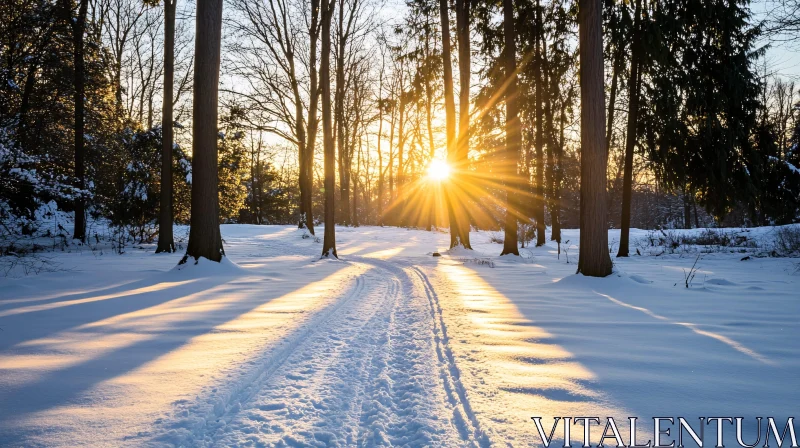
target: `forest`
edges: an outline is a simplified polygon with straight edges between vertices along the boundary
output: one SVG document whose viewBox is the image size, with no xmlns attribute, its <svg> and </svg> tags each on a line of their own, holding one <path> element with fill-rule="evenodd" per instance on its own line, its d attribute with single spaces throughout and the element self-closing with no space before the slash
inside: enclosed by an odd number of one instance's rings
<svg viewBox="0 0 800 448">
<path fill-rule="evenodd" d="M 597 225 L 606 228 L 686 228 L 788 224 L 800 220 L 798 88 L 792 78 L 773 71 L 765 55 L 768 47 L 793 42 L 797 5 L 787 0 L 771 4 L 768 16 L 755 18 L 750 1 L 642 0 L 597 2 L 601 36 L 584 36 L 579 32 L 580 3 L 570 0 L 443 1 L 417 0 L 387 5 L 369 0 L 302 1 L 290 0 L 228 0 L 213 24 L 201 22 L 195 2 L 174 0 L 11 0 L 0 10 L 0 76 L 1 208 L 4 251 L 14 250 L 25 236 L 42 234 L 36 217 L 59 210 L 75 221 L 71 239 L 101 238 L 85 222 L 103 220 L 116 241 L 159 242 L 159 251 L 175 250 L 170 223 L 190 223 L 194 190 L 218 196 L 218 223 L 297 224 L 311 232 L 322 222 L 347 226 L 384 225 L 431 229 L 451 226 L 453 245 L 470 246 L 463 228 L 504 229 L 508 243 L 503 252 L 516 252 L 515 242 L 542 245 L 547 237 L 560 242 L 560 228 L 580 228 L 582 193 Z M 197 188 L 199 164 L 216 173 L 216 190 Z M 596 84 L 581 83 L 581 69 L 597 57 Z M 429 176 L 430 167 L 448 170 L 446 183 Z M 196 101 L 216 97 L 213 111 L 200 109 Z M 598 39 L 590 55 L 582 38 Z M 199 162 L 201 148 L 215 159 Z M 211 43 L 199 40 L 216 28 Z M 210 139 L 215 141 L 197 142 L 198 131 Z M 594 165 L 594 175 L 581 170 Z"/>
</svg>

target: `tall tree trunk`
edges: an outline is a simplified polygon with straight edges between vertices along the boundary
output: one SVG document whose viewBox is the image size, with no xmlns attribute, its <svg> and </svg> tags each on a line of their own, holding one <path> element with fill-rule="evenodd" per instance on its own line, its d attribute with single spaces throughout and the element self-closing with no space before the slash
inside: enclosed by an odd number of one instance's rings
<svg viewBox="0 0 800 448">
<path fill-rule="evenodd" d="M 447 160 L 449 165 L 456 166 L 458 157 L 458 152 L 456 136 L 456 117 L 453 87 L 450 23 L 449 19 L 448 0 L 439 0 L 442 37 L 443 74 L 446 129 Z M 450 229 L 450 248 L 458 245 L 459 228 L 454 208 L 456 190 L 453 181 L 444 184 L 444 191 Z"/>
<path fill-rule="evenodd" d="M 551 216 L 551 240 L 557 241 L 555 234 L 558 218 L 556 211 L 556 187 L 556 149 L 555 122 L 553 106 L 553 92 L 557 92 L 559 88 L 557 79 L 553 76 L 547 53 L 547 46 L 543 43 L 543 59 L 545 68 L 542 85 L 547 87 L 543 90 L 544 99 L 546 142 L 546 148 L 547 166 L 545 182 L 547 186 L 547 206 Z"/>
<path fill-rule="evenodd" d="M 382 60 L 382 64 L 379 76 L 379 84 L 378 107 L 379 111 L 378 124 L 377 150 L 378 160 L 378 174 L 377 213 L 376 220 L 378 225 L 383 226 L 383 205 L 384 183 L 383 158 L 381 144 L 383 136 L 384 113 L 383 92 L 383 80 L 385 67 Z"/>
<path fill-rule="evenodd" d="M 505 45 L 503 56 L 506 81 L 505 95 L 506 111 L 506 147 L 504 153 L 503 162 L 505 166 L 506 210 L 504 232 L 504 245 L 501 255 L 511 254 L 519 256 L 518 245 L 518 214 L 519 200 L 517 191 L 520 187 L 518 172 L 518 162 L 521 143 L 520 123 L 518 115 L 516 53 L 513 0 L 503 0 L 504 30 L 504 39 Z"/>
<path fill-rule="evenodd" d="M 580 76 L 581 98 L 581 220 L 578 272 L 588 276 L 603 277 L 611 274 L 612 266 L 608 246 L 607 213 L 607 149 L 605 145 L 605 115 L 602 36 L 601 0 L 580 0 L 579 13 Z"/>
<path fill-rule="evenodd" d="M 641 43 L 638 42 L 641 10 L 641 0 L 636 0 L 632 48 L 631 69 L 629 84 L 629 105 L 623 181 L 623 194 L 621 218 L 620 244 L 617 257 L 627 257 L 629 253 L 629 239 L 631 215 L 632 185 L 632 176 L 634 152 L 637 140 L 637 128 L 640 92 L 640 75 L 639 70 L 640 62 L 640 51 Z"/>
<path fill-rule="evenodd" d="M 199 0 L 197 4 L 196 23 L 193 111 L 193 147 L 190 233 L 186 254 L 181 262 L 186 262 L 189 256 L 196 259 L 202 257 L 219 262 L 224 254 L 221 239 L 219 221 L 218 168 L 218 94 L 223 0 Z"/>
<path fill-rule="evenodd" d="M 64 0 L 63 5 L 66 17 L 70 23 L 73 43 L 74 85 L 74 165 L 75 187 L 81 190 L 85 189 L 85 168 L 84 163 L 85 153 L 85 83 L 84 36 L 88 4 L 88 0 L 79 0 L 77 17 L 72 17 L 72 1 Z M 75 217 L 73 238 L 85 242 L 86 232 L 85 199 L 82 194 L 77 194 L 74 203 L 74 211 Z"/>
<path fill-rule="evenodd" d="M 343 225 L 350 225 L 350 157 L 347 145 L 346 124 L 344 118 L 345 84 L 345 47 L 347 38 L 344 27 L 344 0 L 340 0 L 340 9 L 338 17 L 338 40 L 336 60 L 335 120 L 337 128 L 337 145 L 339 164 L 340 209 L 340 218 Z"/>
<path fill-rule="evenodd" d="M 551 238 L 561 244 L 561 223 L 560 219 L 561 203 L 561 187 L 563 175 L 562 162 L 563 164 L 563 150 L 565 142 L 565 130 L 567 118 L 566 115 L 567 102 L 563 101 L 561 107 L 559 125 L 559 140 L 554 149 L 556 152 L 555 156 L 554 179 L 554 185 L 553 189 L 554 199 L 554 205 L 551 213 L 552 225 Z"/>
<path fill-rule="evenodd" d="M 460 88 L 459 97 L 459 121 L 455 175 L 451 182 L 456 183 L 461 191 L 460 195 L 452 197 L 458 231 L 458 243 L 467 249 L 471 249 L 470 238 L 470 221 L 466 206 L 467 191 L 470 187 L 468 171 L 470 108 L 470 89 L 471 67 L 469 13 L 470 0 L 456 0 L 456 21 L 459 61 Z"/>
<path fill-rule="evenodd" d="M 336 157 L 335 150 L 335 145 L 332 133 L 330 78 L 331 28 L 331 20 L 335 7 L 335 0 L 322 0 L 322 9 L 321 14 L 322 22 L 321 65 L 320 70 L 322 101 L 323 140 L 324 152 L 324 180 L 325 194 L 324 217 L 324 233 L 322 257 L 331 257 L 338 258 L 335 241 L 335 161 Z"/>
<path fill-rule="evenodd" d="M 305 152 L 307 151 L 306 130 L 299 84 L 296 73 L 293 54 L 291 49 L 286 51 L 289 69 L 289 76 L 294 99 L 295 111 L 295 115 L 294 119 L 298 150 L 298 182 L 300 193 L 298 228 L 307 228 L 307 219 L 306 215 L 307 205 L 310 200 L 311 191 L 308 187 L 307 177 L 309 173 L 306 167 L 307 159 Z"/>
<path fill-rule="evenodd" d="M 308 199 L 302 204 L 306 227 L 311 235 L 315 235 L 313 214 L 314 156 L 316 139 L 319 121 L 317 116 L 319 96 L 319 87 L 317 63 L 317 51 L 319 35 L 319 12 L 320 0 L 311 0 L 312 15 L 310 29 L 309 68 L 309 77 L 310 81 L 309 92 L 309 106 L 307 124 L 307 139 L 304 154 L 305 159 L 303 165 L 305 172 L 303 178 Z"/>
<path fill-rule="evenodd" d="M 542 9 L 539 0 L 536 0 L 536 22 L 535 65 L 535 103 L 536 125 L 535 147 L 536 159 L 536 171 L 535 204 L 534 214 L 536 221 L 537 246 L 541 246 L 545 244 L 545 218 L 544 173 L 545 170 L 543 148 L 544 117 L 543 113 L 542 76 L 543 69 L 542 64 L 542 54 L 541 43 L 543 39 L 543 32 Z"/>
<path fill-rule="evenodd" d="M 358 190 L 359 178 L 361 167 L 361 151 L 362 137 L 363 136 L 359 135 L 359 148 L 357 156 L 356 171 L 355 175 L 353 177 L 353 195 L 352 218 L 352 224 L 355 228 L 359 226 L 358 211 Z"/>
<path fill-rule="evenodd" d="M 429 158 L 432 162 L 435 156 L 435 147 L 434 143 L 432 119 L 434 102 L 433 96 L 432 81 L 433 71 L 431 67 L 430 26 L 425 26 L 425 67 L 424 71 L 425 83 L 425 93 L 426 99 L 425 106 L 427 131 L 429 151 Z M 430 199 L 429 209 L 427 213 L 426 231 L 431 231 L 434 225 L 436 206 L 435 195 L 432 194 L 427 197 Z M 425 17 L 427 21 L 429 17 Z"/>
<path fill-rule="evenodd" d="M 171 253 L 176 251 L 173 235 L 173 212 L 172 207 L 173 185 L 172 173 L 173 127 L 173 102 L 175 17 L 177 0 L 165 0 L 164 43 L 164 79 L 162 109 L 162 159 L 160 205 L 159 230 L 158 243 L 156 253 L 166 252 Z"/>
<path fill-rule="evenodd" d="M 398 161 L 396 177 L 396 191 L 397 199 L 395 213 L 395 225 L 404 226 L 406 221 L 405 206 L 404 175 L 404 149 L 406 137 L 405 136 L 405 119 L 406 121 L 405 106 L 401 90 L 401 94 L 399 98 L 398 139 L 398 144 L 397 151 Z"/>
</svg>

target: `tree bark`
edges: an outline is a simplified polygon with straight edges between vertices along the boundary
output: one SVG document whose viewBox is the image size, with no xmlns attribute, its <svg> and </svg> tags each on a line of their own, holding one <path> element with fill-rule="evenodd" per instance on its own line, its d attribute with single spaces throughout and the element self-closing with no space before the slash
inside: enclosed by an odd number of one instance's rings
<svg viewBox="0 0 800 448">
<path fill-rule="evenodd" d="M 340 0 L 340 11 L 338 17 L 338 41 L 336 59 L 336 83 L 334 120 L 337 128 L 337 146 L 339 163 L 340 215 L 341 223 L 346 226 L 350 226 L 350 164 L 349 149 L 347 145 L 346 124 L 344 120 L 345 82 L 345 48 L 347 37 L 344 27 L 344 0 Z"/>
<path fill-rule="evenodd" d="M 519 203 L 517 191 L 520 187 L 518 172 L 518 162 L 521 143 L 520 123 L 518 113 L 516 58 L 516 53 L 513 0 L 503 0 L 504 28 L 504 41 L 505 45 L 503 54 L 506 83 L 505 91 L 506 115 L 506 146 L 503 159 L 506 175 L 505 183 L 506 191 L 506 210 L 504 230 L 504 245 L 501 255 L 513 254 L 519 256 L 518 243 L 518 211 Z"/>
<path fill-rule="evenodd" d="M 321 13 L 322 23 L 321 63 L 320 72 L 321 82 L 324 159 L 324 182 L 325 194 L 324 217 L 324 233 L 322 257 L 331 257 L 338 258 L 336 250 L 335 237 L 335 161 L 336 157 L 335 150 L 335 145 L 332 133 L 330 78 L 331 28 L 331 20 L 335 7 L 335 0 L 322 0 L 322 9 Z"/>
<path fill-rule="evenodd" d="M 310 83 L 309 90 L 310 99 L 307 123 L 307 139 L 304 154 L 305 159 L 303 166 L 305 170 L 304 178 L 307 200 L 303 202 L 303 210 L 306 227 L 311 235 L 315 235 L 313 214 L 314 156 L 316 139 L 319 121 L 318 116 L 319 87 L 317 63 L 317 51 L 319 35 L 319 12 L 320 0 L 311 0 L 312 15 L 310 29 L 309 70 Z"/>
<path fill-rule="evenodd" d="M 466 207 L 466 200 L 470 184 L 468 170 L 469 142 L 470 134 L 470 89 L 471 67 L 469 15 L 470 0 L 456 0 L 456 21 L 459 61 L 460 88 L 459 97 L 459 122 L 456 163 L 451 178 L 451 182 L 457 184 L 461 194 L 452 197 L 458 231 L 458 243 L 467 249 L 471 249 L 470 238 L 470 222 Z"/>
<path fill-rule="evenodd" d="M 385 67 L 384 60 L 382 56 L 382 63 L 379 75 L 379 85 L 378 106 L 379 112 L 378 123 L 377 151 L 378 159 L 378 174 L 377 213 L 376 220 L 378 225 L 383 226 L 383 207 L 384 185 L 383 157 L 381 145 L 383 134 L 384 115 L 383 82 Z"/>
<path fill-rule="evenodd" d="M 172 207 L 173 185 L 172 173 L 173 127 L 173 102 L 175 17 L 177 0 L 165 0 L 164 45 L 164 79 L 162 109 L 162 159 L 160 205 L 159 230 L 158 242 L 156 253 L 166 252 L 171 253 L 176 251 L 173 235 L 173 212 Z"/>
<path fill-rule="evenodd" d="M 218 94 L 223 0 L 198 0 L 196 13 L 194 85 L 192 185 L 190 231 L 187 251 L 182 262 L 186 262 L 189 256 L 197 260 L 202 257 L 219 262 L 224 255 L 221 239 L 219 223 L 218 166 Z"/>
<path fill-rule="evenodd" d="M 607 149 L 605 145 L 605 115 L 602 34 L 601 0 L 580 0 L 579 13 L 580 76 L 581 98 L 581 219 L 578 273 L 588 276 L 603 277 L 611 274 L 612 268 L 608 245 L 606 189 L 607 177 Z"/>
<path fill-rule="evenodd" d="M 637 128 L 640 93 L 640 75 L 639 70 L 640 62 L 640 51 L 641 43 L 638 42 L 641 10 L 641 0 L 636 0 L 632 48 L 631 69 L 629 84 L 629 105 L 623 181 L 623 195 L 621 217 L 620 243 L 617 257 L 627 257 L 629 253 L 629 239 L 631 215 L 632 185 L 632 176 L 634 152 L 637 140 Z"/>
<path fill-rule="evenodd" d="M 535 146 L 536 168 L 535 204 L 534 214 L 536 222 L 537 247 L 545 244 L 545 232 L 546 228 L 545 221 L 544 170 L 543 137 L 544 125 L 542 85 L 542 54 L 541 43 L 543 39 L 543 32 L 542 9 L 539 0 L 536 0 L 536 16 L 535 71 L 535 104 L 536 126 Z"/>
<path fill-rule="evenodd" d="M 614 54 L 614 60 L 612 66 L 613 73 L 612 74 L 612 78 L 608 108 L 608 115 L 606 133 L 606 145 L 607 151 L 609 151 L 612 137 L 613 135 L 613 125 L 615 114 L 615 106 L 618 89 L 618 79 L 621 68 L 622 54 L 625 47 L 619 47 Z"/>
<path fill-rule="evenodd" d="M 84 163 L 85 153 L 85 85 L 84 36 L 88 4 L 88 0 L 79 0 L 77 17 L 72 17 L 72 3 L 68 0 L 64 0 L 63 5 L 67 19 L 71 28 L 73 42 L 74 88 L 74 167 L 75 187 L 81 191 L 85 189 L 85 168 Z M 74 201 L 74 212 L 75 216 L 73 238 L 79 240 L 84 244 L 86 235 L 85 199 L 82 193 L 78 193 Z"/>
<path fill-rule="evenodd" d="M 456 120 L 455 103 L 453 89 L 453 82 L 450 25 L 448 6 L 448 0 L 439 0 L 442 37 L 443 74 L 446 129 L 447 160 L 450 166 L 456 166 L 458 158 L 458 150 L 456 136 Z M 450 248 L 459 245 L 459 228 L 454 208 L 455 197 L 454 181 L 444 184 L 444 191 L 450 229 Z"/>
</svg>

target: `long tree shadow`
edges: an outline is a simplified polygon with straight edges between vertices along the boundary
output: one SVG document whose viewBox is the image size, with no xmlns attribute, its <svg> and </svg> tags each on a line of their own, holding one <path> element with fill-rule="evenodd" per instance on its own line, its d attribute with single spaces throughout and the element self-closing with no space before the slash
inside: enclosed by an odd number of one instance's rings
<svg viewBox="0 0 800 448">
<path fill-rule="evenodd" d="M 0 335 L 0 350 L 6 350 L 22 342 L 45 337 L 50 334 L 122 314 L 134 312 L 178 298 L 194 294 L 217 286 L 231 280 L 231 276 L 197 278 L 184 280 L 162 273 L 138 281 L 101 290 L 84 293 L 70 294 L 56 298 L 45 303 L 30 305 L 0 311 L 0 327 L 3 331 Z"/>
<path fill-rule="evenodd" d="M 796 383 L 797 356 L 787 358 L 785 343 L 779 331 L 761 331 L 777 321 L 797 329 L 791 317 L 798 315 L 798 304 L 785 318 L 775 317 L 774 312 L 760 313 L 770 306 L 751 299 L 755 308 L 751 310 L 719 305 L 710 309 L 705 293 L 675 289 L 667 291 L 623 277 L 595 279 L 572 275 L 553 283 L 548 276 L 532 276 L 531 267 L 519 265 L 496 270 L 464 266 L 509 300 L 527 320 L 550 335 L 549 341 L 569 351 L 580 364 L 593 373 L 592 388 L 607 394 L 644 420 L 659 415 L 693 417 L 715 415 L 737 415 L 750 419 L 744 428 L 745 436 L 756 438 L 754 417 L 768 415 L 783 418 L 792 415 L 800 393 L 788 385 Z M 755 325 L 744 328 L 728 326 L 725 322 L 749 321 Z M 772 307 L 781 308 L 788 304 L 787 299 L 778 297 Z"/>
<path fill-rule="evenodd" d="M 58 308 L 17 316 L 21 321 L 14 329 L 20 330 L 13 339 L 4 337 L 0 360 L 0 370 L 7 381 L 0 381 L 0 422 L 0 445 L 21 443 L 30 429 L 21 424 L 34 414 L 63 406 L 78 405 L 87 399 L 85 393 L 96 385 L 131 372 L 148 363 L 180 348 L 201 335 L 227 330 L 218 328 L 247 314 L 318 279 L 298 278 L 296 282 L 277 282 L 245 271 L 239 276 L 200 278 L 167 288 L 82 304 L 79 312 L 64 313 Z M 37 355 L 47 358 L 49 351 L 64 355 L 55 368 L 35 365 Z M 111 338 L 99 350 L 88 350 L 83 346 L 71 351 L 64 349 L 72 345 L 91 344 L 106 337 Z M 320 274 L 328 278 L 349 265 L 330 265 Z M 165 278 L 157 275 L 152 279 L 137 282 L 137 286 L 157 284 Z M 13 331 L 9 326 L 3 336 Z M 47 323 L 39 329 L 37 323 Z M 116 293 L 125 292 L 115 287 Z"/>
</svg>

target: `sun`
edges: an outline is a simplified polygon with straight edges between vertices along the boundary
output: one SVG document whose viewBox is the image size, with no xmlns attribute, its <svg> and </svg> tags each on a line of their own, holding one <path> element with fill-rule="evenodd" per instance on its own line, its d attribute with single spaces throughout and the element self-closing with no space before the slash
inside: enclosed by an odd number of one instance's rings
<svg viewBox="0 0 800 448">
<path fill-rule="evenodd" d="M 448 164 L 442 160 L 436 159 L 431 161 L 427 169 L 427 175 L 431 180 L 441 181 L 445 180 L 449 177 L 450 173 L 450 168 Z"/>
</svg>

